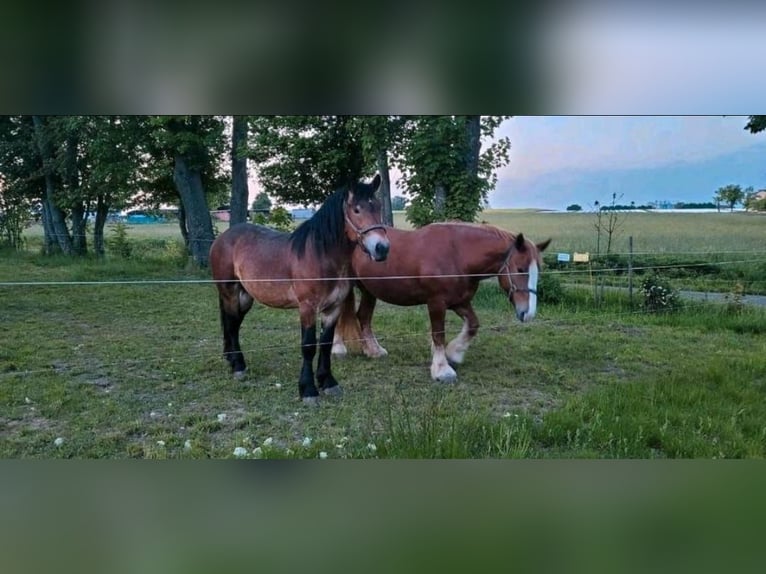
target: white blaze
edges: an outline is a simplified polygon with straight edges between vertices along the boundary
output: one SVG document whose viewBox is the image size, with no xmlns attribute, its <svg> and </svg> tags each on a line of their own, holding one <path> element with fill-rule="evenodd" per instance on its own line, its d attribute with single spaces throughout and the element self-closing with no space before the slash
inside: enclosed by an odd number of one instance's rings
<svg viewBox="0 0 766 574">
<path fill-rule="evenodd" d="M 538 277 L 538 268 L 537 264 L 534 260 L 529 267 L 528 289 L 537 291 Z M 536 315 L 537 295 L 530 291 L 529 296 L 528 312 L 525 317 L 525 321 L 531 320 Z"/>
</svg>

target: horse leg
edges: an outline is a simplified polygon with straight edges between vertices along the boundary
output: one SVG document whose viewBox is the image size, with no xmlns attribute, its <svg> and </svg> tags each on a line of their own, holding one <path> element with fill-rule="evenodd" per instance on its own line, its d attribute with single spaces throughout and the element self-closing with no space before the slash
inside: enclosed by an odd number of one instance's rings
<svg viewBox="0 0 766 574">
<path fill-rule="evenodd" d="M 335 326 L 332 349 L 332 355 L 338 357 L 345 357 L 348 353 L 346 342 L 354 343 L 360 338 L 359 327 L 355 312 L 355 296 L 353 287 L 351 287 L 348 294 L 340 306 L 340 313 Z"/>
<path fill-rule="evenodd" d="M 242 378 L 246 370 L 246 363 L 240 346 L 239 335 L 241 324 L 246 314 L 252 306 L 254 300 L 242 287 L 240 283 L 235 284 L 219 284 L 219 304 L 224 343 L 223 355 L 229 363 L 235 378 Z"/>
<path fill-rule="evenodd" d="M 455 313 L 463 319 L 463 326 L 458 336 L 453 339 L 447 346 L 446 355 L 448 362 L 453 366 L 463 363 L 464 355 L 470 344 L 471 339 L 475 337 L 478 331 L 479 326 L 479 322 L 470 302 L 464 305 L 460 305 L 452 308 Z"/>
<path fill-rule="evenodd" d="M 457 375 L 455 371 L 449 364 L 446 357 L 445 346 L 445 324 L 446 308 L 443 304 L 428 302 L 428 308 L 432 333 L 432 351 L 433 355 L 431 367 L 431 373 L 432 379 L 438 382 L 452 383 L 456 381 Z"/>
<path fill-rule="evenodd" d="M 313 361 L 316 353 L 316 346 L 317 342 L 316 333 L 316 312 L 313 307 L 301 305 L 300 309 L 301 321 L 301 346 L 303 361 L 299 381 L 299 395 L 305 404 L 318 404 L 318 392 L 314 383 Z"/>
<path fill-rule="evenodd" d="M 363 349 L 366 356 L 373 358 L 383 357 L 388 355 L 387 350 L 380 345 L 373 332 L 371 324 L 373 315 L 377 300 L 371 293 L 362 287 L 360 287 L 361 297 L 359 308 L 357 312 L 357 317 L 360 326 Z"/>
<path fill-rule="evenodd" d="M 338 396 L 342 395 L 342 389 L 332 374 L 331 369 L 331 361 L 334 337 L 340 306 L 335 311 L 322 314 L 322 330 L 319 341 L 319 355 L 316 376 L 319 385 L 319 389 L 326 395 Z"/>
</svg>

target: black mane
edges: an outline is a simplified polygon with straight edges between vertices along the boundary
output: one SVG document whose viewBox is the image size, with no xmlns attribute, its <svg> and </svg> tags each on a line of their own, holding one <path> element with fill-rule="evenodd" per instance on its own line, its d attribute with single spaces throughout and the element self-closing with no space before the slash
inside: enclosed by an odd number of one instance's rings
<svg viewBox="0 0 766 574">
<path fill-rule="evenodd" d="M 338 189 L 329 196 L 315 214 L 292 232 L 290 237 L 292 250 L 300 259 L 304 256 L 307 242 L 310 238 L 316 256 L 320 258 L 341 246 L 346 241 L 345 228 L 344 205 L 348 196 L 349 186 Z M 375 190 L 372 185 L 359 182 L 353 187 L 354 197 L 358 200 L 372 198 Z"/>
</svg>

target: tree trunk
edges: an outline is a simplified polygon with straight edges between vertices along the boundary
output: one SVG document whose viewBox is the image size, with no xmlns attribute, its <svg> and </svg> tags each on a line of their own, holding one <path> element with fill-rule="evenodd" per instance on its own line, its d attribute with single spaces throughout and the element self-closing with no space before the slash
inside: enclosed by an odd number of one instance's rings
<svg viewBox="0 0 766 574">
<path fill-rule="evenodd" d="M 47 203 L 50 229 L 63 254 L 69 255 L 73 253 L 72 241 L 65 220 L 65 215 L 55 202 L 55 193 L 56 189 L 54 173 L 52 168 L 53 154 L 45 129 L 45 123 L 41 117 L 34 115 L 33 119 L 38 149 L 42 160 L 46 192 L 44 203 Z"/>
<path fill-rule="evenodd" d="M 246 144 L 247 140 L 248 125 L 246 116 L 233 116 L 232 147 L 232 185 L 230 205 L 230 226 L 247 221 L 248 203 L 249 194 L 247 172 L 247 159 L 242 152 L 241 148 Z"/>
<path fill-rule="evenodd" d="M 81 198 L 81 193 L 77 162 L 78 137 L 71 133 L 66 139 L 65 156 L 66 160 L 65 177 L 68 191 L 67 195 L 72 203 L 70 213 L 73 254 L 80 256 L 86 255 L 87 251 L 86 223 L 87 217 L 87 210 Z"/>
<path fill-rule="evenodd" d="M 57 240 L 50 213 L 50 207 L 46 197 L 42 199 L 42 221 L 44 232 L 44 238 L 43 253 L 46 255 L 50 255 L 61 252 L 60 246 Z"/>
<path fill-rule="evenodd" d="M 73 206 L 70 213 L 72 232 L 72 244 L 73 254 L 83 256 L 87 254 L 87 240 L 86 233 L 87 211 L 83 203 L 78 200 Z"/>
<path fill-rule="evenodd" d="M 480 125 L 481 116 L 477 115 L 473 115 L 466 118 L 466 150 L 465 163 L 467 173 L 473 178 L 478 178 L 478 172 L 481 143 L 481 123 Z"/>
<path fill-rule="evenodd" d="M 434 221 L 443 221 L 445 218 L 445 214 L 447 198 L 447 190 L 442 182 L 436 184 L 435 189 L 433 208 Z"/>
<path fill-rule="evenodd" d="M 208 253 L 214 238 L 211 218 L 202 183 L 200 170 L 190 168 L 185 157 L 180 154 L 174 154 L 174 181 L 182 201 L 185 212 L 189 238 L 189 251 L 196 263 L 205 268 L 208 263 Z"/>
<path fill-rule="evenodd" d="M 95 216 L 94 227 L 94 249 L 97 256 L 102 258 L 105 254 L 105 248 L 104 229 L 108 214 L 109 205 L 106 201 L 104 194 L 98 194 Z"/>
<path fill-rule="evenodd" d="M 179 202 L 179 209 L 178 214 L 180 231 L 183 239 L 185 248 L 189 251 L 189 237 L 186 219 L 186 210 L 185 210 L 182 202 Z"/>
<path fill-rule="evenodd" d="M 391 200 L 390 179 L 387 149 L 378 148 L 376 155 L 377 168 L 381 177 L 380 192 L 380 196 L 382 211 L 382 220 L 385 225 L 393 226 L 393 213 Z"/>
</svg>

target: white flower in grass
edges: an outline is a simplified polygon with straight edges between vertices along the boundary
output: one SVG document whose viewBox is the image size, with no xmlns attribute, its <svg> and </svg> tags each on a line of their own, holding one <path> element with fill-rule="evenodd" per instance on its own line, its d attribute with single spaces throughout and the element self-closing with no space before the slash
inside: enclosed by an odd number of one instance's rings
<svg viewBox="0 0 766 574">
<path fill-rule="evenodd" d="M 165 441 L 161 440 L 157 440 L 159 441 L 156 441 L 156 444 L 161 447 L 165 447 L 166 444 Z"/>
<path fill-rule="evenodd" d="M 237 457 L 243 457 L 247 455 L 247 449 L 243 447 L 236 447 L 233 452 L 234 456 Z"/>
<path fill-rule="evenodd" d="M 29 397 L 25 397 L 25 403 L 27 404 L 31 404 L 32 402 L 30 398 Z"/>
<path fill-rule="evenodd" d="M 319 454 L 319 458 L 322 459 L 327 459 L 328 456 L 327 452 L 323 451 L 322 450 Z"/>
<path fill-rule="evenodd" d="M 304 437 L 302 444 L 303 447 L 309 447 L 312 443 L 312 439 L 309 437 Z"/>
<path fill-rule="evenodd" d="M 54 445 L 58 447 L 62 446 L 64 443 L 64 438 L 60 437 L 57 437 L 54 441 Z"/>
<path fill-rule="evenodd" d="M 158 413 L 154 411 L 151 411 L 149 414 L 150 418 L 156 418 L 158 415 Z"/>
<path fill-rule="evenodd" d="M 275 383 L 275 388 L 277 389 L 281 389 L 282 386 L 281 383 Z"/>
<path fill-rule="evenodd" d="M 255 458 L 262 458 L 263 454 L 262 448 L 260 447 L 256 447 L 253 451 L 253 456 L 254 454 Z"/>
<path fill-rule="evenodd" d="M 377 450 L 377 446 L 373 443 L 368 443 L 366 448 L 372 452 L 376 452 Z"/>
<path fill-rule="evenodd" d="M 506 412 L 503 414 L 503 418 L 509 418 L 511 417 L 511 413 L 510 412 Z"/>
<path fill-rule="evenodd" d="M 271 446 L 273 442 L 273 438 L 271 437 L 267 437 L 263 442 L 263 446 L 265 447 L 269 447 Z"/>
<path fill-rule="evenodd" d="M 227 414 L 225 413 L 221 413 L 217 415 L 217 418 L 218 422 L 224 422 L 227 418 Z"/>
<path fill-rule="evenodd" d="M 192 446 L 191 440 L 187 439 L 184 444 L 184 449 L 187 450 L 191 450 Z"/>
</svg>

